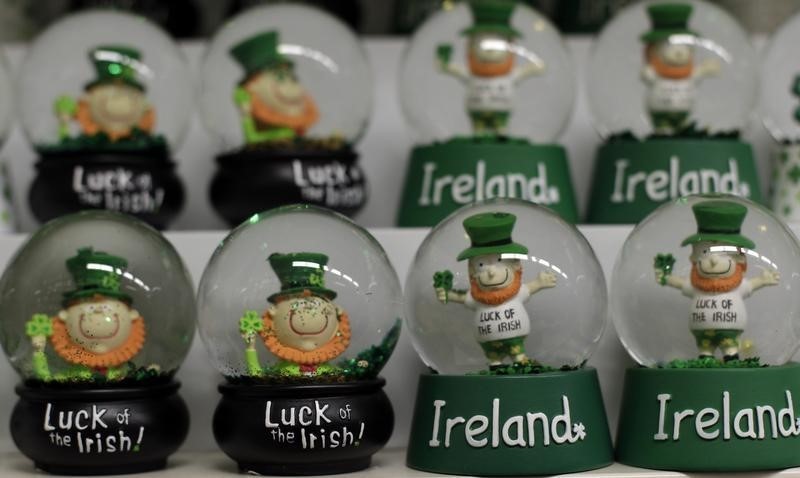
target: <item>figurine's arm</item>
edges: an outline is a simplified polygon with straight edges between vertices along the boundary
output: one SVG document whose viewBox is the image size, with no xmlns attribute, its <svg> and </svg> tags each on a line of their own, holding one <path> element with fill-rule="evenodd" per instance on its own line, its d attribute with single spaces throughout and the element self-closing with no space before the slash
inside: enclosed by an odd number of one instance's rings
<svg viewBox="0 0 800 478">
<path fill-rule="evenodd" d="M 654 83 L 657 79 L 657 75 L 654 70 L 650 64 L 645 64 L 642 68 L 640 74 L 642 81 L 649 85 Z"/>
<path fill-rule="evenodd" d="M 757 277 L 752 278 L 748 280 L 751 291 L 751 293 L 764 287 L 769 286 L 775 285 L 779 284 L 780 280 L 780 274 L 778 271 L 770 270 L 763 270 L 761 274 Z"/>
<path fill-rule="evenodd" d="M 58 135 L 60 140 L 70 137 L 70 123 L 77 113 L 77 102 L 71 97 L 64 95 L 57 97 L 54 103 L 54 111 L 58 120 Z"/>
<path fill-rule="evenodd" d="M 546 71 L 546 66 L 543 62 L 539 61 L 532 61 L 525 66 L 517 70 L 514 74 L 514 82 L 515 84 L 532 76 L 540 75 Z"/>
<path fill-rule="evenodd" d="M 453 302 L 464 304 L 465 303 L 467 294 L 464 291 L 446 290 L 443 288 L 436 288 L 437 298 L 440 302 L 444 303 Z"/>
<path fill-rule="evenodd" d="M 720 72 L 721 68 L 721 64 L 718 60 L 713 58 L 710 58 L 703 61 L 700 65 L 696 67 L 693 73 L 693 78 L 698 79 L 703 79 L 707 77 L 716 76 Z"/>
<path fill-rule="evenodd" d="M 655 278 L 656 282 L 660 285 L 667 285 L 676 289 L 683 290 L 687 283 L 687 279 L 682 277 L 671 275 L 673 274 L 666 274 L 664 270 L 656 267 L 655 272 Z"/>
<path fill-rule="evenodd" d="M 556 275 L 549 271 L 541 271 L 536 279 L 525 284 L 528 289 L 529 295 L 532 295 L 541 290 L 548 288 L 552 288 L 556 286 L 557 280 Z"/>
<path fill-rule="evenodd" d="M 47 358 L 45 354 L 45 350 L 47 339 L 53 334 L 52 319 L 45 314 L 34 314 L 30 320 L 26 323 L 26 335 L 30 338 L 33 349 L 32 363 L 34 375 L 41 380 L 50 380 L 51 375 Z"/>
<path fill-rule="evenodd" d="M 251 114 L 252 110 L 250 93 L 248 93 L 243 87 L 237 87 L 234 91 L 234 101 L 240 113 L 240 119 L 245 139 L 245 142 L 250 144 L 258 142 L 258 133 L 255 122 Z"/>
<path fill-rule="evenodd" d="M 256 336 L 263 330 L 264 324 L 262 319 L 256 311 L 249 310 L 245 312 L 239 321 L 239 326 L 241 335 L 245 343 L 245 358 L 248 374 L 252 376 L 257 376 L 261 375 L 262 370 L 255 347 Z"/>
<path fill-rule="evenodd" d="M 461 80 L 466 80 L 469 78 L 469 74 L 460 66 L 451 63 L 452 45 L 446 44 L 442 44 L 437 47 L 437 66 L 441 72 L 455 77 Z"/>
</svg>

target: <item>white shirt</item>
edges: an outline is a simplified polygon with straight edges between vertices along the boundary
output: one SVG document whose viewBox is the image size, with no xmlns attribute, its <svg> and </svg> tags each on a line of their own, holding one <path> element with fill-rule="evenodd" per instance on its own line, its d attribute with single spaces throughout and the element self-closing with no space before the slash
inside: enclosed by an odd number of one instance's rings
<svg viewBox="0 0 800 478">
<path fill-rule="evenodd" d="M 659 112 L 689 112 L 693 108 L 696 94 L 696 79 L 692 77 L 680 79 L 674 79 L 655 77 L 648 86 L 646 100 L 647 106 L 650 111 Z"/>
<path fill-rule="evenodd" d="M 464 80 L 467 86 L 467 111 L 507 112 L 513 110 L 513 101 L 514 85 L 522 76 L 522 69 L 516 69 L 506 75 L 486 77 L 471 75 Z"/>
<path fill-rule="evenodd" d="M 474 336 L 479 343 L 506 339 L 528 335 L 530 331 L 530 321 L 523 304 L 529 299 L 531 295 L 526 284 L 522 284 L 517 295 L 501 304 L 495 305 L 484 304 L 475 300 L 472 296 L 471 291 L 468 292 L 463 305 L 475 311 L 474 322 Z"/>
<path fill-rule="evenodd" d="M 689 314 L 690 330 L 708 330 L 725 329 L 744 330 L 747 322 L 747 313 L 744 303 L 744 299 L 750 296 L 753 291 L 750 281 L 744 279 L 737 289 L 726 292 L 707 292 L 697 289 L 687 280 L 682 289 L 683 294 L 692 299 Z"/>
</svg>

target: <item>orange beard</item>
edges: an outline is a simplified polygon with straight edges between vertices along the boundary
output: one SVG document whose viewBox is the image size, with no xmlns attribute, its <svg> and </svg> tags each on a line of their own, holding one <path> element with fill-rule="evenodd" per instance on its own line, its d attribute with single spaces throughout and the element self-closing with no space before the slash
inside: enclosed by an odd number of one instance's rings
<svg viewBox="0 0 800 478">
<path fill-rule="evenodd" d="M 689 78 L 692 74 L 694 66 L 692 61 L 682 66 L 678 66 L 670 65 L 664 62 L 657 53 L 654 46 L 648 46 L 645 51 L 645 58 L 648 63 L 658 75 L 663 78 L 680 79 Z"/>
<path fill-rule="evenodd" d="M 706 292 L 722 293 L 731 291 L 735 289 L 742 283 L 746 270 L 746 263 L 737 263 L 735 272 L 732 276 L 724 278 L 711 278 L 701 277 L 696 264 L 692 264 L 691 279 L 691 284 L 697 289 Z"/>
<path fill-rule="evenodd" d="M 144 344 L 146 336 L 144 322 L 141 317 L 133 320 L 130 333 L 126 341 L 115 349 L 102 354 L 96 354 L 75 343 L 69 335 L 65 323 L 57 317 L 52 318 L 53 332 L 51 339 L 54 349 L 58 355 L 68 362 L 89 367 L 95 369 L 115 367 L 127 362 L 131 359 L 140 351 Z"/>
<path fill-rule="evenodd" d="M 263 316 L 264 327 L 260 334 L 268 350 L 281 359 L 302 365 L 317 365 L 328 362 L 342 354 L 349 345 L 351 334 L 348 315 L 344 312 L 339 316 L 339 322 L 337 331 L 328 343 L 312 351 L 302 351 L 282 344 L 275 335 L 273 328 L 273 317 L 266 311 Z"/>
<path fill-rule="evenodd" d="M 512 54 L 508 54 L 506 60 L 500 63 L 490 62 L 483 62 L 477 58 L 474 53 L 470 52 L 468 55 L 468 60 L 470 72 L 475 76 L 484 77 L 491 77 L 504 76 L 510 74 L 513 68 L 513 64 L 514 58 Z"/>
<path fill-rule="evenodd" d="M 108 135 L 110 141 L 116 141 L 131 135 L 132 127 L 124 130 L 114 131 L 109 131 L 105 130 L 98 124 L 93 119 L 89 105 L 86 100 L 82 99 L 78 102 L 76 118 L 81 130 L 85 135 L 92 136 L 102 132 Z M 135 126 L 139 129 L 145 132 L 151 132 L 155 123 L 155 113 L 154 108 L 150 107 Z"/>
<path fill-rule="evenodd" d="M 470 278 L 471 287 L 470 292 L 474 300 L 481 303 L 489 305 L 498 305 L 504 303 L 518 294 L 522 284 L 522 271 L 520 270 L 515 272 L 515 276 L 513 282 L 509 285 L 501 289 L 494 289 L 490 290 L 482 289 L 477 280 Z"/>
<path fill-rule="evenodd" d="M 293 129 L 297 135 L 302 136 L 308 128 L 318 121 L 319 117 L 319 113 L 315 103 L 309 95 L 306 95 L 304 99 L 304 105 L 302 114 L 295 116 L 286 115 L 276 111 L 260 99 L 256 93 L 248 89 L 248 85 L 244 85 L 251 98 L 251 113 L 259 127 L 265 128 L 284 127 Z"/>
</svg>

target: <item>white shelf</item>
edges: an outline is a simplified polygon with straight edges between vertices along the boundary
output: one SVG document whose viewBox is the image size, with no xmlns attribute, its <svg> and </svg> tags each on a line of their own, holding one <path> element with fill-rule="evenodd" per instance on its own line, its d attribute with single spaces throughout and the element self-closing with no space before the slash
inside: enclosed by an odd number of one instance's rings
<svg viewBox="0 0 800 478">
<path fill-rule="evenodd" d="M 190 452 L 178 453 L 170 460 L 167 468 L 161 471 L 122 476 L 160 478 L 206 478 L 229 477 L 239 473 L 233 461 L 219 451 L 213 452 Z M 405 466 L 405 449 L 393 448 L 381 451 L 373 459 L 373 466 L 363 471 L 331 476 L 345 478 L 400 478 L 441 477 L 445 475 L 422 472 L 410 469 Z M 699 477 L 707 478 L 730 477 L 730 473 L 701 473 L 687 474 L 675 472 L 640 469 L 616 463 L 608 467 L 586 472 L 557 476 L 572 477 L 615 478 L 660 478 Z M 18 453 L 0 454 L 0 475 L 4 478 L 28 478 L 32 476 L 40 476 L 44 473 L 34 469 L 32 462 Z M 800 477 L 800 467 L 786 470 L 742 475 L 751 478 L 771 477 L 790 478 Z"/>
</svg>

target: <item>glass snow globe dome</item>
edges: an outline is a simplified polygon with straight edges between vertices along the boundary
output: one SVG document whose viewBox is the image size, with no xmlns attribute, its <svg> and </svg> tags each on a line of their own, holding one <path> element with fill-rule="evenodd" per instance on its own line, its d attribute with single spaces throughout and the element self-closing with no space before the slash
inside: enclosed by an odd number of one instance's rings
<svg viewBox="0 0 800 478">
<path fill-rule="evenodd" d="M 761 89 L 761 113 L 765 127 L 776 140 L 795 143 L 800 139 L 800 84 L 800 68 L 790 59 L 795 45 L 800 41 L 800 15 L 794 15 L 784 22 L 774 34 L 763 52 L 760 71 Z"/>
<path fill-rule="evenodd" d="M 603 272 L 590 245 L 577 229 L 546 208 L 519 199 L 494 199 L 461 208 L 432 229 L 419 248 L 406 281 L 406 314 L 409 332 L 415 348 L 426 365 L 440 374 L 467 374 L 489 370 L 499 373 L 524 373 L 581 368 L 596 349 L 606 324 L 606 287 Z"/>
<path fill-rule="evenodd" d="M 13 79 L 7 62 L 4 54 L 0 53 L 0 98 L 4 99 L 0 103 L 0 144 L 2 144 L 9 134 L 13 121 L 15 110 Z"/>
<path fill-rule="evenodd" d="M 508 0 L 472 0 L 448 5 L 425 21 L 412 36 L 400 66 L 399 94 L 402 110 L 419 143 L 424 144 L 496 130 L 507 136 L 525 139 L 535 143 L 549 143 L 556 139 L 569 121 L 576 92 L 575 77 L 570 55 L 557 29 L 539 12 L 521 3 Z M 483 110 L 500 111 L 499 124 L 480 115 Z"/>
<path fill-rule="evenodd" d="M 620 339 L 632 357 L 642 366 L 687 368 L 716 366 L 747 367 L 766 365 L 782 365 L 791 359 L 797 349 L 800 330 L 800 303 L 796 299 L 800 284 L 800 246 L 791 230 L 764 207 L 740 197 L 725 195 L 688 196 L 661 206 L 638 225 L 629 236 L 617 258 L 611 281 L 610 312 Z"/>
<path fill-rule="evenodd" d="M 269 5 L 250 8 L 228 21 L 212 38 L 200 71 L 201 91 L 199 103 L 203 121 L 218 142 L 223 152 L 256 145 L 285 146 L 287 141 L 301 142 L 311 149 L 328 149 L 356 143 L 366 127 L 372 109 L 372 76 L 366 53 L 354 32 L 333 16 L 317 8 L 300 5 Z"/>
<path fill-rule="evenodd" d="M 177 149 L 185 138 L 194 101 L 193 76 L 178 46 L 160 27 L 137 15 L 115 11 L 91 10 L 67 16 L 50 26 L 34 40 L 20 69 L 18 94 L 22 124 L 31 142 L 42 153 L 64 153 L 87 150 L 122 150 Z"/>
<path fill-rule="evenodd" d="M 26 382 L 45 382 L 52 385 L 87 386 L 144 385 L 171 379 L 185 357 L 193 339 L 196 312 L 192 281 L 183 262 L 172 245 L 158 232 L 143 222 L 126 215 L 104 211 L 86 211 L 54 219 L 43 226 L 15 253 L 0 280 L 0 340 L 12 366 Z"/>
<path fill-rule="evenodd" d="M 603 138 L 627 132 L 641 138 L 654 133 L 655 113 L 688 112 L 689 116 L 680 122 L 694 123 L 695 129 L 712 133 L 739 130 L 745 127 L 755 108 L 758 94 L 757 57 L 746 33 L 733 17 L 722 8 L 700 0 L 655 0 L 637 2 L 623 10 L 607 23 L 597 38 L 587 66 L 586 84 L 590 109 L 598 132 Z"/>
<path fill-rule="evenodd" d="M 292 205 L 278 208 L 254 216 L 231 232 L 218 246 L 205 269 L 198 291 L 199 331 L 214 364 L 229 382 L 275 384 L 316 382 L 333 383 L 376 378 L 391 354 L 399 336 L 403 307 L 402 293 L 398 278 L 383 248 L 368 232 L 343 216 L 325 209 L 306 205 Z"/>
</svg>

